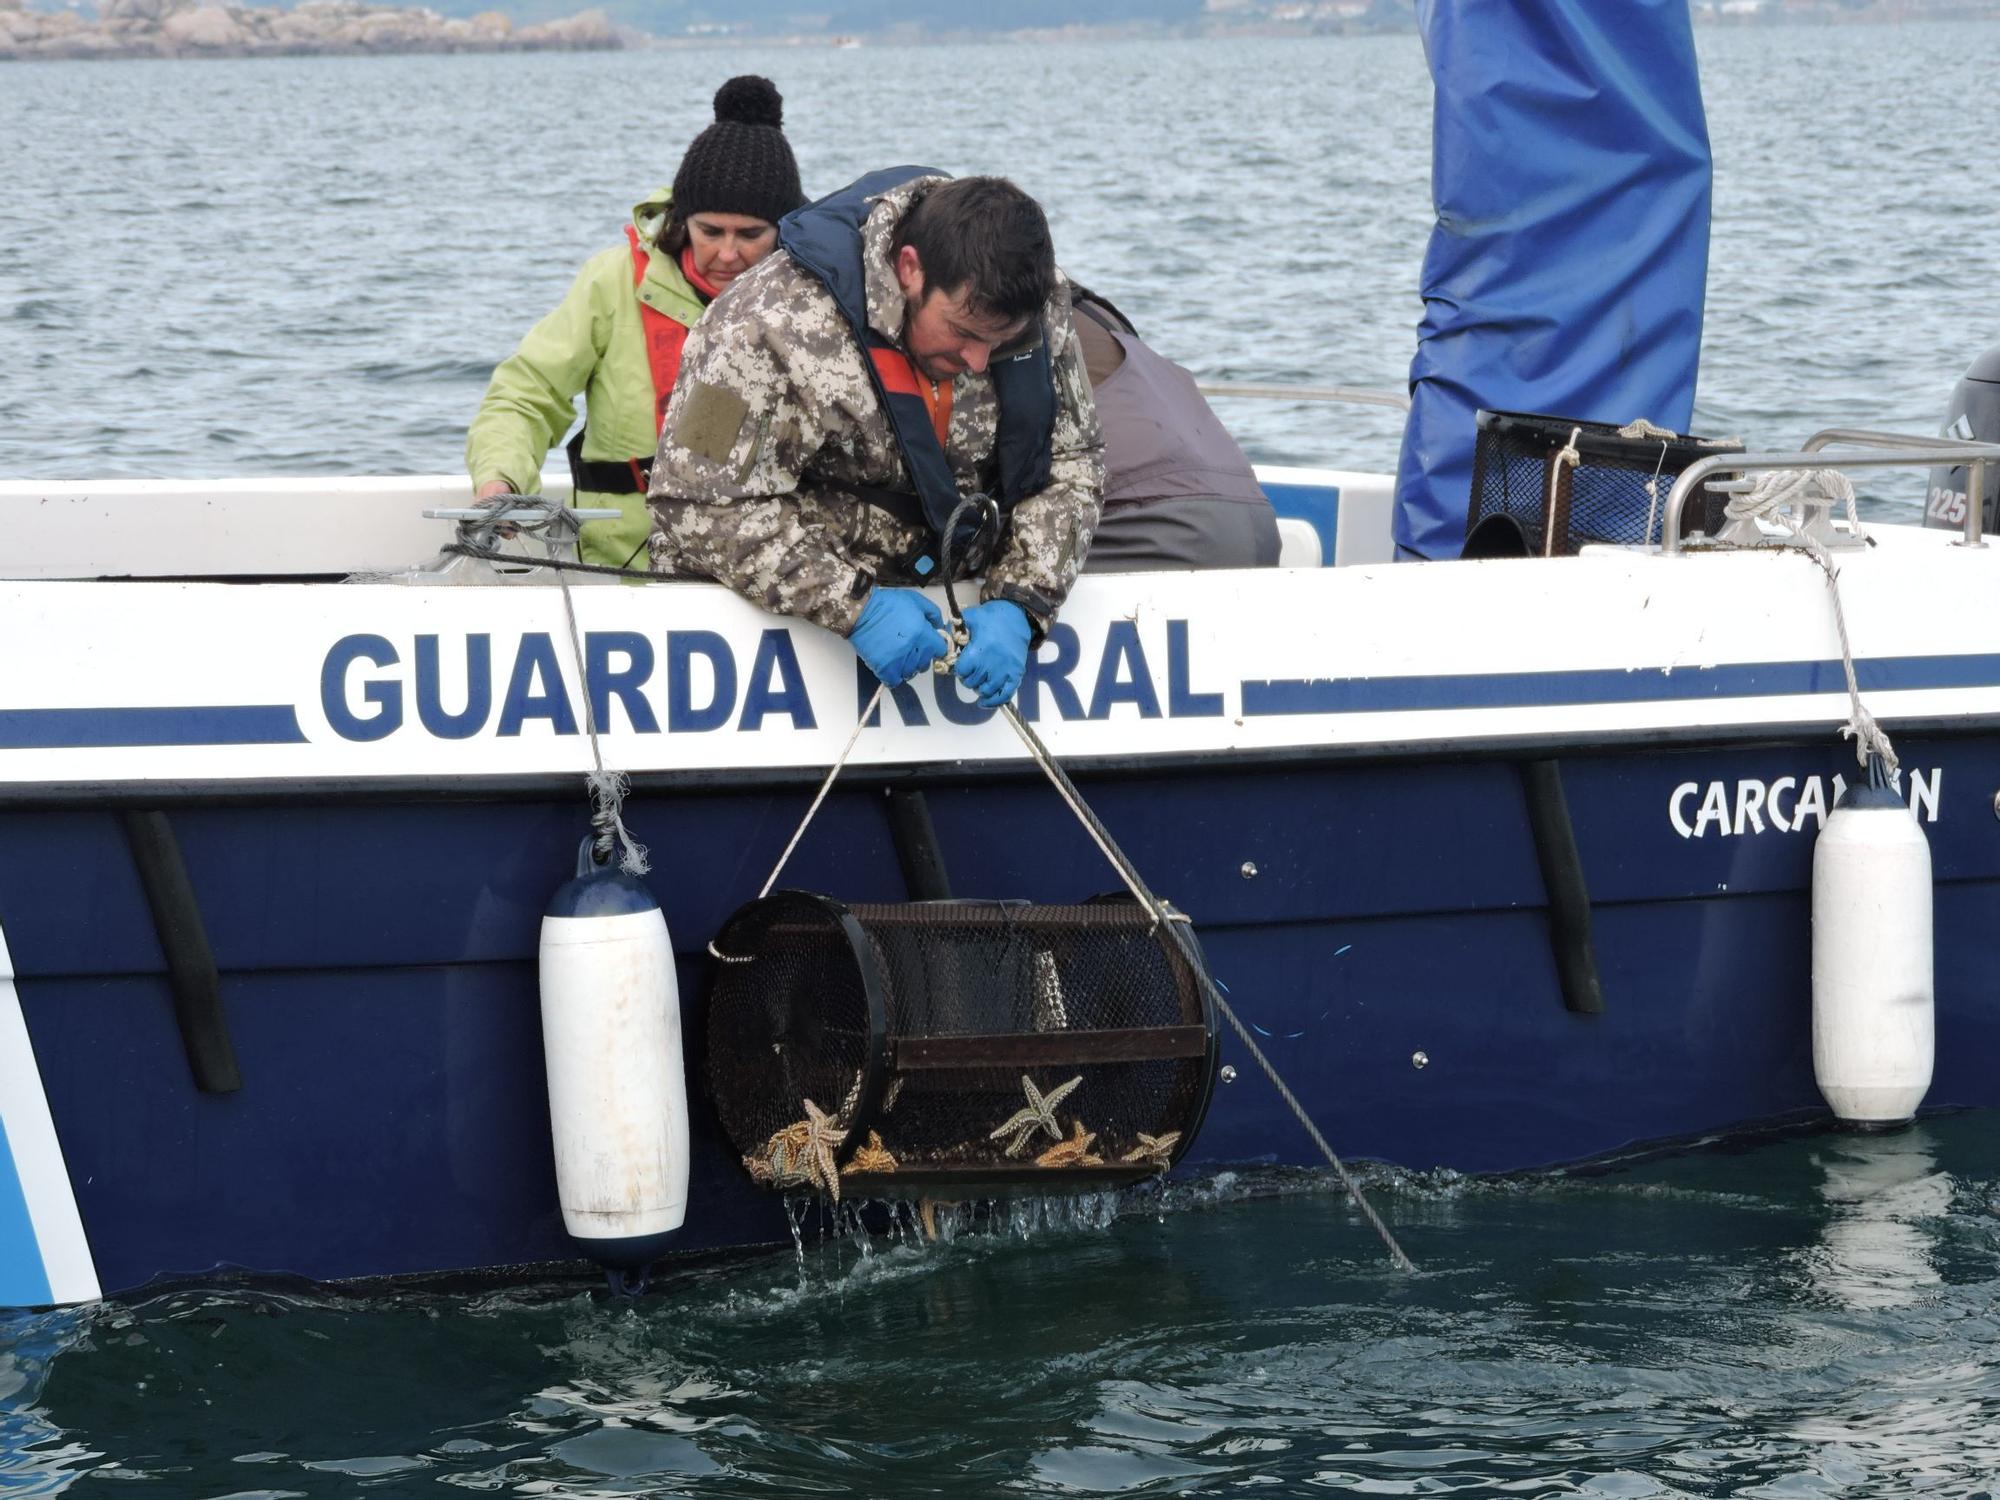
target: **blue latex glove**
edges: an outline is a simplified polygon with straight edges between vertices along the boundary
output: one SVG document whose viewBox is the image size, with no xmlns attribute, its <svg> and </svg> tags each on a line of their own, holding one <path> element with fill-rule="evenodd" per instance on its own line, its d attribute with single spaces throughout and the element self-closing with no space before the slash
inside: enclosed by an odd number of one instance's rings
<svg viewBox="0 0 2000 1500">
<path fill-rule="evenodd" d="M 993 710 L 1010 700 L 1018 689 L 1024 675 L 1032 628 L 1023 608 L 1009 600 L 994 600 L 965 609 L 963 619 L 970 639 L 957 656 L 954 674 L 978 695 L 979 706 Z"/>
<path fill-rule="evenodd" d="M 947 640 L 942 632 L 943 618 L 939 608 L 917 590 L 876 588 L 871 592 L 848 639 L 860 657 L 884 684 L 894 687 L 902 684 L 946 654 Z"/>
</svg>

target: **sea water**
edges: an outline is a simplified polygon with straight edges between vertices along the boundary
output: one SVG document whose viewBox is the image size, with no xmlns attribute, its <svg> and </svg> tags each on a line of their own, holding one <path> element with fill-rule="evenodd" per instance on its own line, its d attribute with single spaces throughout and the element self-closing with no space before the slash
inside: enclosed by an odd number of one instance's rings
<svg viewBox="0 0 2000 1500">
<path fill-rule="evenodd" d="M 1119 304 L 1153 343 L 1209 381 L 1402 386 L 1413 350 L 1419 266 L 1430 227 L 1429 80 L 1416 36 L 969 47 L 758 48 L 591 54 L 22 64 L 0 73 L 0 478 L 454 472 L 485 378 L 531 323 L 555 306 L 586 256 L 618 243 L 633 201 L 669 179 L 723 78 L 754 69 L 779 82 L 806 190 L 819 194 L 890 161 L 1009 174 L 1047 203 L 1065 269 Z M 1971 24 L 1701 30 L 1701 62 L 1717 167 L 1706 329 L 1695 429 L 1774 449 L 1834 423 L 1935 433 L 1957 377 L 2000 333 L 2000 163 L 1986 109 L 2000 29 Z M 1253 459 L 1386 470 L 1396 463 L 1397 412 L 1230 400 L 1220 407 Z M 1881 504 L 1916 515 L 1923 475 L 1868 478 Z"/>
<path fill-rule="evenodd" d="M 2000 1481 L 2000 1115 L 1965 1113 L 1882 1138 L 1810 1133 L 1717 1142 L 1639 1163 L 1492 1181 L 1371 1171 L 1364 1180 L 1420 1270 L 1397 1273 L 1329 1176 L 1250 1169 L 1146 1194 L 945 1221 L 945 1235 L 831 1233 L 808 1217 L 799 1247 L 670 1269 L 643 1299 L 615 1300 L 586 1278 L 397 1291 L 213 1284 L 73 1311 L 0 1316 L 0 1495 L 401 1496 L 467 1490 L 538 1496 L 1373 1494 L 1488 1496 L 1978 1496 Z M 14 65 L 0 71 L 0 477 L 451 472 L 486 373 L 674 164 L 722 78 L 747 68 L 779 80 L 807 187 L 820 192 L 888 160 L 1010 173 L 1050 205 L 1064 265 L 1119 303 L 1153 341 L 1208 380 L 1398 385 L 1407 369 L 1428 225 L 1428 83 L 1414 37 L 1032 47 L 701 50 L 607 55 Z M 2000 334 L 2000 161 L 1982 113 L 2000 26 L 1705 29 L 1700 45 L 1718 168 L 1698 430 L 1778 447 L 1835 423 L 1933 431 L 1959 372 Z M 1395 460 L 1393 413 L 1231 402 L 1224 413 L 1257 459 L 1387 469 Z M 1922 475 L 1872 479 L 1877 512 L 1914 516 Z"/>
<path fill-rule="evenodd" d="M 1370 1172 L 1366 1185 L 1420 1269 L 1398 1272 L 1327 1175 L 1249 1170 L 1114 1200 L 1008 1211 L 931 1242 L 912 1232 L 830 1237 L 809 1220 L 801 1247 L 670 1269 L 643 1298 L 617 1299 L 586 1281 L 353 1292 L 285 1286 L 200 1288 L 0 1322 L 0 1495 L 340 1496 L 478 1491 L 541 1496 L 1076 1496 L 1352 1492 L 1381 1495 L 1865 1497 L 1987 1494 L 2000 1462 L 2000 1115 L 1948 1115 L 1889 1136 L 1801 1133 L 1721 1142 L 1621 1168 L 1490 1180 Z"/>
</svg>

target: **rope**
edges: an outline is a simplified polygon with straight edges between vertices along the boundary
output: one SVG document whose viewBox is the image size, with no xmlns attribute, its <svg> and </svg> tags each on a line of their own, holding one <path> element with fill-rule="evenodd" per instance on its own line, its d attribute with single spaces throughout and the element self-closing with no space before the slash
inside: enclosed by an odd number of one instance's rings
<svg viewBox="0 0 2000 1500">
<path fill-rule="evenodd" d="M 1001 710 L 1047 778 L 1154 923 L 1155 930 L 1164 930 L 1193 973 L 1200 976 L 1205 992 L 1332 1168 L 1355 1204 L 1387 1248 L 1393 1265 L 1408 1272 L 1416 1269 L 1359 1186 L 1210 977 L 1188 930 L 1192 920 L 1156 897 L 1016 705 L 1009 700 Z M 965 507 L 984 497 L 968 496 L 954 512 L 946 540 L 945 593 L 953 624 L 947 661 L 954 660 L 966 633 L 950 567 L 949 537 Z M 1574 442 L 1581 428 L 1572 434 L 1570 463 L 1575 463 Z M 997 526 L 998 517 L 988 502 L 990 520 Z"/>
<path fill-rule="evenodd" d="M 873 694 L 859 715 L 849 739 L 838 757 L 831 767 L 791 838 L 779 856 L 758 894 L 758 901 L 768 895 L 782 870 L 795 850 L 858 742 L 862 730 L 873 716 L 887 687 L 879 682 Z M 754 961 L 751 957 L 722 954 L 711 938 L 706 950 L 712 958 L 724 963 L 746 963 Z"/>
<path fill-rule="evenodd" d="M 1645 529 L 1642 535 L 1641 546 L 1651 547 L 1660 498 L 1659 480 L 1669 448 L 1667 441 L 1662 441 L 1660 455 L 1653 473 L 1648 479 L 1644 486 L 1649 497 L 1649 508 Z"/>
<path fill-rule="evenodd" d="M 1554 557 L 1559 539 L 1555 522 L 1557 514 L 1557 498 L 1562 470 L 1566 466 L 1573 469 L 1579 465 L 1581 456 L 1577 444 L 1582 428 L 1575 425 L 1566 445 L 1556 453 L 1550 463 L 1548 496 L 1544 514 L 1544 557 Z"/>
<path fill-rule="evenodd" d="M 439 550 L 446 555 L 470 557 L 488 561 L 543 568 L 563 573 L 580 573 L 659 581 L 669 576 L 647 570 L 613 565 L 593 564 L 551 557 L 537 557 L 527 554 L 507 552 L 461 542 L 446 545 Z M 522 497 L 508 497 L 517 501 Z"/>
<path fill-rule="evenodd" d="M 876 712 L 886 685 L 880 683 L 859 715 L 848 741 L 828 772 L 799 825 L 767 877 L 757 899 L 767 896 L 850 756 L 864 728 Z M 997 529 L 998 513 L 992 502 L 980 494 L 963 496 L 950 516 L 941 542 L 941 575 L 949 582 L 953 565 L 952 538 L 968 509 L 984 505 L 989 513 L 969 542 L 976 545 L 989 520 Z M 949 670 L 967 636 L 954 599 L 947 588 L 954 624 L 947 638 L 947 651 L 941 662 L 933 662 L 933 670 Z M 711 940 L 706 949 L 713 958 L 726 963 L 743 963 L 751 959 L 722 954 Z"/>
<path fill-rule="evenodd" d="M 1383 1242 L 1398 1270 L 1415 1271 L 1414 1265 L 1348 1170 L 1210 977 L 1182 926 L 1191 920 L 1154 896 L 1039 738 L 1010 701 L 1002 710 L 1037 762 L 1143 906 L 1165 930 L 1203 984 L 1211 1000 L 1334 1171 L 1358 1209 Z"/>
<path fill-rule="evenodd" d="M 828 772 L 796 830 L 767 877 L 757 899 L 768 895 L 858 742 L 862 730 L 875 714 L 886 685 L 880 683 L 859 715 L 850 738 Z M 954 561 L 951 541 L 968 510 L 984 505 L 986 514 L 969 542 L 975 547 L 989 523 L 997 530 L 998 512 L 992 501 L 977 493 L 962 497 L 949 518 L 943 534 L 940 551 L 940 574 L 949 585 Z M 947 586 L 947 597 L 953 617 L 953 629 L 947 633 L 947 651 L 941 662 L 933 662 L 934 670 L 949 670 L 967 636 L 956 603 Z M 723 963 L 746 963 L 752 959 L 722 953 L 711 939 L 706 948 L 711 957 Z"/>
<path fill-rule="evenodd" d="M 644 876 L 650 869 L 646 848 L 635 840 L 622 820 L 622 805 L 630 783 L 625 774 L 605 768 L 571 588 L 565 575 L 569 571 L 625 573 L 632 571 L 567 561 L 553 556 L 558 548 L 574 547 L 582 525 L 570 508 L 545 497 L 502 494 L 475 503 L 485 518 L 458 522 L 459 541 L 442 549 L 445 553 L 549 567 L 557 570 L 593 763 L 585 786 L 592 805 L 593 860 L 604 866 L 616 851 L 620 870 L 629 876 Z M 513 533 L 539 541 L 551 554 L 545 558 L 499 552 L 490 543 Z M 498 518 L 503 512 L 515 513 L 503 524 Z M 522 510 L 535 513 L 535 519 L 522 519 Z"/>
<path fill-rule="evenodd" d="M 1838 570 L 1823 543 L 1810 532 L 1812 509 L 1829 512 L 1834 505 L 1844 504 L 1851 533 L 1858 541 L 1866 536 L 1859 523 L 1855 491 L 1846 475 L 1834 469 L 1767 471 L 1759 475 L 1746 492 L 1731 497 L 1724 509 L 1728 520 L 1765 520 L 1788 531 L 1825 574 L 1832 601 L 1850 706 L 1850 717 L 1839 733 L 1854 740 L 1858 763 L 1869 766 L 1871 756 L 1878 757 L 1891 781 L 1898 774 L 1899 762 L 1889 737 L 1861 702 L 1850 639 L 1838 584 Z"/>
<path fill-rule="evenodd" d="M 646 848 L 634 839 L 622 820 L 622 804 L 630 783 L 624 772 L 608 771 L 604 765 L 571 590 L 567 578 L 558 573 L 594 768 L 585 781 L 593 809 L 591 821 L 595 831 L 592 854 L 597 865 L 607 864 L 616 848 L 620 872 L 635 877 L 646 875 L 650 867 Z"/>
<path fill-rule="evenodd" d="M 1648 517 L 1641 541 L 1642 546 L 1651 546 L 1659 501 L 1659 480 L 1669 449 L 1670 442 L 1680 436 L 1672 430 L 1657 425 L 1640 416 L 1616 431 L 1619 437 L 1631 440 L 1658 439 L 1661 444 L 1660 455 L 1652 475 L 1645 483 L 1644 487 L 1649 497 Z"/>
</svg>

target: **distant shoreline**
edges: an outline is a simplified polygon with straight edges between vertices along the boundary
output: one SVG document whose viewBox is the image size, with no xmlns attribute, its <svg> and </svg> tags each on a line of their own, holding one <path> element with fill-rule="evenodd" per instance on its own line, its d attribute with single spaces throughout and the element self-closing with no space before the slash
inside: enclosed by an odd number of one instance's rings
<svg viewBox="0 0 2000 1500">
<path fill-rule="evenodd" d="M 286 56 L 326 56 L 610 50 L 625 48 L 637 37 L 614 26 L 601 9 L 519 28 L 498 10 L 470 18 L 446 18 L 429 9 L 372 4 L 364 0 L 305 0 L 293 10 L 216 3 L 212 0 L 100 0 L 94 24 L 71 11 L 30 11 L 18 0 L 0 0 L 0 61 L 104 59 L 108 60 Z"/>
<path fill-rule="evenodd" d="M 1291 20 L 1269 12 L 1181 25 L 1143 21 L 995 31 L 900 26 L 861 34 L 721 32 L 657 36 L 613 23 L 602 9 L 521 26 L 497 9 L 469 18 L 363 0 L 306 0 L 289 10 L 205 0 L 99 0 L 95 22 L 71 10 L 31 10 L 24 0 L 0 0 L 0 61 L 386 55 L 551 51 L 696 50 L 756 46 L 839 49 L 890 46 L 1005 45 L 1160 40 L 1294 39 L 1415 33 L 1415 22 L 1377 16 Z M 1913 11 L 1905 0 L 1884 0 L 1854 10 L 1830 1 L 1810 8 L 1735 0 L 1695 0 L 1692 19 L 1699 29 L 1866 26 L 1943 21 L 2000 21 L 2000 0 L 1933 3 Z"/>
</svg>

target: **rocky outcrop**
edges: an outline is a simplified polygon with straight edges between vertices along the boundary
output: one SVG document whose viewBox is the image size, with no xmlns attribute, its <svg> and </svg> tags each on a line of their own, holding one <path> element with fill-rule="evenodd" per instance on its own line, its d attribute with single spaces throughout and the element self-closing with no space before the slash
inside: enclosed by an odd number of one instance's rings
<svg viewBox="0 0 2000 1500">
<path fill-rule="evenodd" d="M 352 0 L 304 0 L 291 10 L 217 3 L 212 0 L 99 0 L 95 25 L 71 11 L 29 11 L 22 0 L 0 0 L 0 58 L 197 57 L 620 49 L 636 39 L 616 29 L 601 9 L 518 28 L 503 13 L 488 11 L 469 19 L 444 17 L 426 8 L 404 8 Z"/>
</svg>

